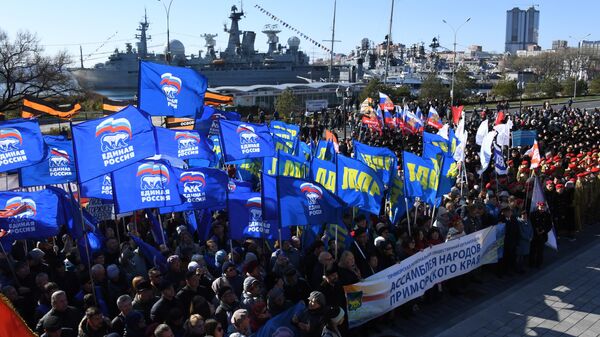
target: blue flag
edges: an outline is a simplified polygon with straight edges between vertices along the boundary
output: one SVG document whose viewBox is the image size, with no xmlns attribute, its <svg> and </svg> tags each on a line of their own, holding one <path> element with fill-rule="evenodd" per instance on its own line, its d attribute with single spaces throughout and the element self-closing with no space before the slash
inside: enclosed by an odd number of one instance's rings
<svg viewBox="0 0 600 337">
<path fill-rule="evenodd" d="M 111 174 L 105 174 L 82 183 L 81 184 L 81 193 L 83 197 L 90 198 L 95 198 L 105 200 L 113 200 L 112 185 L 112 178 Z"/>
<path fill-rule="evenodd" d="M 262 158 L 255 158 L 253 159 L 249 159 L 241 161 L 235 164 L 236 169 L 238 178 L 249 183 L 254 184 L 258 182 L 260 176 L 260 172 L 262 167 Z"/>
<path fill-rule="evenodd" d="M 274 144 L 273 138 L 270 133 L 267 126 L 263 125 L 254 124 L 231 121 L 220 120 L 219 123 L 221 142 L 221 149 L 223 153 L 225 162 L 229 162 L 246 159 L 254 158 L 271 157 L 275 155 Z"/>
<path fill-rule="evenodd" d="M 44 136 L 44 141 L 47 146 L 46 156 L 42 161 L 34 165 L 21 168 L 19 176 L 21 186 L 25 187 L 42 185 L 59 184 L 74 181 L 76 180 L 76 175 L 72 141 L 66 139 L 62 136 Z"/>
<path fill-rule="evenodd" d="M 143 210 L 145 211 L 146 216 L 149 220 L 151 225 L 150 229 L 155 242 L 159 245 L 164 245 L 166 244 L 165 239 L 166 236 L 160 222 L 156 217 L 152 211 L 148 209 Z"/>
<path fill-rule="evenodd" d="M 139 248 L 141 253 L 146 259 L 150 263 L 154 266 L 164 271 L 168 270 L 167 269 L 167 259 L 161 254 L 159 250 L 144 241 L 138 237 L 130 234 L 130 236 Z"/>
<path fill-rule="evenodd" d="M 423 132 L 423 158 L 436 158 L 437 154 L 442 154 L 449 157 L 452 157 L 452 151 L 450 147 L 450 142 L 439 135 L 426 132 Z"/>
<path fill-rule="evenodd" d="M 49 190 L 44 190 L 37 192 L 0 192 L 0 228 L 9 231 L 11 240 L 30 239 L 45 239 L 57 235 L 59 230 L 57 220 L 59 217 L 59 201 L 57 195 Z"/>
<path fill-rule="evenodd" d="M 72 128 L 76 163 L 79 181 L 84 182 L 124 167 L 156 154 L 156 144 L 153 126 L 148 115 L 131 105 L 119 112 L 104 118 L 82 122 Z"/>
<path fill-rule="evenodd" d="M 58 203 L 59 207 L 58 214 L 58 224 L 66 224 L 67 232 L 75 239 L 79 239 L 83 237 L 84 232 L 95 232 L 97 228 L 98 222 L 86 209 L 81 209 L 78 201 L 74 196 L 72 192 L 67 192 L 60 188 L 49 186 L 46 188 L 58 197 Z M 84 223 L 82 225 L 82 214 Z"/>
<path fill-rule="evenodd" d="M 273 139 L 275 147 L 275 151 L 278 151 L 292 155 L 294 155 L 298 152 L 297 150 L 298 146 L 297 143 L 297 139 L 293 140 L 288 140 L 280 136 L 284 133 L 280 132 L 278 133 L 274 133 L 273 135 Z"/>
<path fill-rule="evenodd" d="M 164 207 L 160 209 L 161 214 L 164 213 L 193 210 L 196 209 L 226 208 L 226 191 L 229 180 L 227 174 L 220 170 L 212 168 L 194 168 L 185 170 L 176 168 L 173 168 L 176 180 L 178 178 L 178 186 L 179 192 L 183 200 L 183 204 L 170 207 Z"/>
<path fill-rule="evenodd" d="M 407 152 L 403 152 L 405 189 L 407 197 L 419 197 L 424 201 L 432 205 L 436 203 L 437 191 L 439 180 L 439 165 L 437 159 L 424 159 L 414 154 Z"/>
<path fill-rule="evenodd" d="M 238 192 L 234 193 L 230 193 L 228 197 L 227 204 L 231 238 L 236 240 L 243 239 L 244 236 L 259 238 L 273 239 L 277 237 L 276 227 L 269 222 L 264 220 L 262 214 L 262 204 L 261 197 L 259 192 Z"/>
<path fill-rule="evenodd" d="M 322 224 L 324 223 L 335 222 L 341 217 L 341 213 L 344 203 L 332 193 L 328 191 L 320 184 L 311 182 L 307 180 L 289 177 L 272 177 L 267 175 L 263 175 L 263 191 L 264 199 L 278 200 L 278 218 L 282 227 L 287 227 L 295 225 Z M 275 218 L 272 207 L 266 203 L 265 208 L 265 216 L 266 220 Z M 271 183 L 275 179 L 275 184 Z"/>
<path fill-rule="evenodd" d="M 277 129 L 288 133 L 293 137 L 298 138 L 300 131 L 300 127 L 297 125 L 293 124 L 289 124 L 279 121 L 271 121 L 270 123 L 270 127 L 271 131 L 275 133 Z"/>
<path fill-rule="evenodd" d="M 179 67 L 143 61 L 140 61 L 139 84 L 139 108 L 151 115 L 183 117 L 186 116 L 193 116 L 204 106 L 204 96 L 208 85 L 206 77 L 194 70 L 190 68 Z"/>
<path fill-rule="evenodd" d="M 336 193 L 348 206 L 357 207 L 368 212 L 379 215 L 384 189 L 384 184 L 378 176 L 376 172 L 365 164 L 357 160 L 340 155 L 337 155 L 337 182 Z"/>
<path fill-rule="evenodd" d="M 87 232 L 85 236 L 82 235 L 77 241 L 79 251 L 82 264 L 89 265 L 92 259 L 88 254 L 88 248 L 90 254 L 97 252 L 102 250 L 105 239 L 101 234 L 92 232 Z M 85 248 L 87 244 L 87 249 Z"/>
<path fill-rule="evenodd" d="M 310 161 L 312 157 L 312 152 L 310 146 L 304 142 L 300 142 L 299 140 L 299 151 L 298 155 L 308 161 Z"/>
<path fill-rule="evenodd" d="M 230 194 L 233 193 L 247 193 L 252 192 L 252 187 L 253 185 L 249 182 L 241 181 L 234 179 L 229 179 L 227 189 Z"/>
<path fill-rule="evenodd" d="M 305 307 L 304 301 L 299 301 L 296 305 L 273 317 L 266 322 L 252 337 L 262 337 L 285 336 L 293 337 L 296 336 L 302 336 L 302 334 L 292 323 L 293 316 L 300 313 Z"/>
<path fill-rule="evenodd" d="M 182 202 L 178 189 L 178 178 L 174 173 L 172 168 L 167 162 L 161 161 L 144 160 L 116 171 L 112 173 L 114 199 L 116 212 L 120 214 L 140 209 L 151 208 L 180 205 Z"/>
<path fill-rule="evenodd" d="M 438 135 L 425 132 L 423 134 L 423 158 L 426 160 L 436 160 L 442 167 L 436 194 L 438 198 L 445 194 L 449 193 L 455 182 L 458 172 L 456 162 L 453 157 L 454 152 L 458 143 L 458 139 L 455 136 L 451 128 L 449 135 L 450 140 L 447 140 Z"/>
<path fill-rule="evenodd" d="M 389 218 L 393 225 L 399 223 L 400 219 L 407 213 L 406 204 L 404 193 L 404 180 L 400 176 L 395 175 L 392 179 L 392 183 L 390 186 L 388 198 L 390 206 Z"/>
<path fill-rule="evenodd" d="M 223 119 L 233 121 L 240 121 L 241 117 L 239 113 L 235 112 L 225 111 L 218 110 L 211 106 L 204 106 L 200 112 L 196 116 L 194 129 L 198 131 L 203 136 L 215 135 L 219 135 L 218 126 L 218 121 Z"/>
<path fill-rule="evenodd" d="M 396 175 L 398 162 L 396 154 L 388 148 L 382 147 L 374 147 L 366 145 L 356 141 L 354 141 L 354 146 L 355 159 L 359 160 L 374 170 L 385 185 L 390 185 L 391 178 Z"/>
<path fill-rule="evenodd" d="M 337 177 L 336 167 L 335 163 L 329 161 L 323 160 L 317 158 L 313 158 L 311 162 L 310 172 L 309 176 L 311 180 L 316 182 L 322 185 L 329 191 L 336 194 L 336 175 Z"/>
<path fill-rule="evenodd" d="M 187 159 L 201 159 L 211 162 L 215 161 L 215 156 L 207 141 L 206 137 L 201 137 L 198 132 L 194 131 L 172 130 L 160 127 L 155 127 L 158 149 L 158 153 L 162 155 L 166 155 L 184 160 Z"/>
<path fill-rule="evenodd" d="M 270 175 L 277 175 L 293 177 L 300 178 L 304 178 L 307 176 L 309 168 L 308 164 L 300 158 L 284 153 L 279 152 L 277 156 L 274 157 L 264 158 L 263 168 L 263 172 Z"/>
<path fill-rule="evenodd" d="M 328 141 L 320 140 L 317 147 L 315 155 L 316 158 L 323 160 L 334 161 L 336 156 L 336 153 L 332 142 Z"/>
<path fill-rule="evenodd" d="M 0 173 L 35 164 L 41 161 L 44 157 L 46 152 L 41 132 L 37 121 L 22 119 L 16 119 L 7 121 L 0 122 Z"/>
<path fill-rule="evenodd" d="M 336 230 L 337 232 L 337 239 L 341 246 L 346 249 L 350 249 L 353 239 L 348 230 L 346 226 L 345 226 L 340 218 L 337 223 L 331 223 L 327 224 L 325 232 L 327 237 L 330 240 L 336 240 Z"/>
</svg>

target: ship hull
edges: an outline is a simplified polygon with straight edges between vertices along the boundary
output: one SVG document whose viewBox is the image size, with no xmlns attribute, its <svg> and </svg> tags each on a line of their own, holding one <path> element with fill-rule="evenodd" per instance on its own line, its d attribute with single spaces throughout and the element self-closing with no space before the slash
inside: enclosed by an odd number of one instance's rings
<svg viewBox="0 0 600 337">
<path fill-rule="evenodd" d="M 289 67 L 253 68 L 243 68 L 235 69 L 214 67 L 206 68 L 194 67 L 195 70 L 207 77 L 209 87 L 235 86 L 266 85 L 274 85 L 286 83 L 307 83 L 307 79 L 317 81 L 330 77 L 326 66 L 317 66 L 293 67 Z M 137 89 L 138 81 L 138 71 L 132 71 L 101 69 L 73 69 L 71 72 L 81 87 L 87 90 L 132 90 Z M 335 79 L 339 76 L 339 72 L 336 68 L 333 75 Z"/>
</svg>

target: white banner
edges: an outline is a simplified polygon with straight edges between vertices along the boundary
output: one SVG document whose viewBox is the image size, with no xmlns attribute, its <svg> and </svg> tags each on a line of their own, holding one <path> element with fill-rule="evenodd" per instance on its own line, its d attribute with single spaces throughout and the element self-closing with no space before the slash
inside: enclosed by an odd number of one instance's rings
<svg viewBox="0 0 600 337">
<path fill-rule="evenodd" d="M 428 248 L 376 274 L 361 282 L 343 287 L 346 293 L 349 324 L 351 328 L 361 325 L 372 319 L 382 315 L 411 300 L 421 296 L 429 289 L 438 283 L 469 272 L 485 264 L 497 262 L 502 255 L 502 250 L 504 242 L 504 224 L 487 228 L 451 241 Z"/>
<path fill-rule="evenodd" d="M 313 112 L 318 112 L 322 110 L 327 108 L 329 103 L 327 99 L 321 99 L 317 100 L 307 100 L 305 101 L 306 111 Z"/>
</svg>

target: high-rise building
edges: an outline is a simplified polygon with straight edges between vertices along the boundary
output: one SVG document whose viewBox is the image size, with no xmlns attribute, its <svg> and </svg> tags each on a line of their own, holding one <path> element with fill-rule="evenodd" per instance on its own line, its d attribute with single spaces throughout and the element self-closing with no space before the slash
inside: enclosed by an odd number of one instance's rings
<svg viewBox="0 0 600 337">
<path fill-rule="evenodd" d="M 527 50 L 528 46 L 534 45 L 538 45 L 539 14 L 539 10 L 537 10 L 533 7 L 531 7 L 526 10 L 522 10 L 516 7 L 507 11 L 506 32 L 505 47 L 505 51 L 515 55 L 517 50 Z"/>
</svg>

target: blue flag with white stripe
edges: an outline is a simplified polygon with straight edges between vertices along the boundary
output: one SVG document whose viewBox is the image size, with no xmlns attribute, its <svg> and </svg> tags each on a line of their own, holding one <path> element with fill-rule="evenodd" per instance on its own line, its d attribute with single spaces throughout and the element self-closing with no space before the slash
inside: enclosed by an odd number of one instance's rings
<svg viewBox="0 0 600 337">
<path fill-rule="evenodd" d="M 160 209 L 161 214 L 172 212 L 184 211 L 197 209 L 226 208 L 226 190 L 228 185 L 229 179 L 226 173 L 220 170 L 212 168 L 194 168 L 183 170 L 184 169 L 173 168 L 174 173 L 177 180 L 179 192 L 184 202 L 180 205 L 169 207 L 164 207 Z"/>
<path fill-rule="evenodd" d="M 182 203 L 178 188 L 178 178 L 175 174 L 169 163 L 161 160 L 144 160 L 132 165 L 127 166 L 112 173 L 113 189 L 116 213 L 120 214 L 140 209 L 151 208 L 158 208 L 168 206 L 174 206 Z"/>
<path fill-rule="evenodd" d="M 155 63 L 144 61 L 140 61 L 139 78 L 139 108 L 151 115 L 162 116 L 173 116 L 177 117 L 194 116 L 197 112 L 201 110 L 204 104 L 204 97 L 208 84 L 206 77 L 191 68 L 174 66 Z"/>
<path fill-rule="evenodd" d="M 218 121 L 221 120 L 240 121 L 241 117 L 239 113 L 230 111 L 225 111 L 219 110 L 211 106 L 204 106 L 200 112 L 196 114 L 195 123 L 194 129 L 198 131 L 201 135 L 206 136 L 219 135 L 218 126 Z"/>
<path fill-rule="evenodd" d="M 38 122 L 33 120 L 21 119 L 8 120 L 0 123 L 0 172 L 4 172 L 35 164 L 41 161 L 44 157 L 46 153 L 45 146 Z"/>
<path fill-rule="evenodd" d="M 32 186 L 56 184 L 60 184 L 76 180 L 75 161 L 73 154 L 73 146 L 71 141 L 62 136 L 44 136 L 43 138 L 47 149 L 45 158 L 37 164 L 21 168 L 19 176 L 21 186 L 27 187 Z"/>
<path fill-rule="evenodd" d="M 0 228 L 10 231 L 10 240 L 33 239 L 44 239 L 58 235 L 59 201 L 58 196 L 53 192 L 49 190 L 44 190 L 36 192 L 0 192 Z"/>
<path fill-rule="evenodd" d="M 229 162 L 246 159 L 256 158 L 271 157 L 275 155 L 275 150 L 273 138 L 267 126 L 262 125 L 223 120 L 219 120 L 219 124 L 221 143 L 221 148 L 225 162 Z"/>
<path fill-rule="evenodd" d="M 230 193 L 228 197 L 227 204 L 231 238 L 238 240 L 243 239 L 245 236 L 257 238 L 273 239 L 277 238 L 277 229 L 273 224 L 263 218 L 261 194 L 258 192 L 239 192 L 235 193 Z"/>
<path fill-rule="evenodd" d="M 77 171 L 79 182 L 84 182 L 124 167 L 156 154 L 156 143 L 153 126 L 148 115 L 132 106 L 128 106 L 122 110 L 105 118 L 87 121 L 73 126 L 72 130 Z"/>
<path fill-rule="evenodd" d="M 198 132 L 194 131 L 176 130 L 172 130 L 160 127 L 155 127 L 159 155 L 166 155 L 184 160 L 187 159 L 198 159 L 205 160 L 209 162 L 214 162 L 215 158 L 214 154 L 207 141 L 206 137 L 201 137 Z"/>
</svg>

